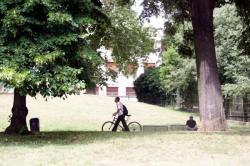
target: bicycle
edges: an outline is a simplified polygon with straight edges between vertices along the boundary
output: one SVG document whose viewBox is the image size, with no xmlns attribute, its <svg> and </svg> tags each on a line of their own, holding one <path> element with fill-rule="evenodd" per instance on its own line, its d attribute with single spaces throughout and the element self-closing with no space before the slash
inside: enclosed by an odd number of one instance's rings
<svg viewBox="0 0 250 166">
<path fill-rule="evenodd" d="M 128 124 L 129 118 L 132 116 L 130 115 L 125 115 L 125 120 L 128 125 L 128 127 L 131 133 L 132 132 L 140 132 L 142 131 L 142 127 L 140 123 L 135 121 L 129 122 Z M 114 116 L 113 121 L 107 121 L 103 123 L 102 127 L 102 131 L 112 131 L 113 128 L 116 121 L 118 117 L 116 116 Z M 117 128 L 117 130 L 118 132 L 125 131 L 122 125 L 119 124 Z"/>
</svg>

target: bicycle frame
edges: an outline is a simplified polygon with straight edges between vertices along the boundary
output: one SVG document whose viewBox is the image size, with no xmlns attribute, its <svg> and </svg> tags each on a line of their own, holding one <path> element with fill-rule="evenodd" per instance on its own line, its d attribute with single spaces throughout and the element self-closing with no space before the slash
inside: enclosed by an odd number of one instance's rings
<svg viewBox="0 0 250 166">
<path fill-rule="evenodd" d="M 124 118 L 127 124 L 128 124 L 130 117 L 131 116 L 125 116 L 125 118 Z M 117 115 L 113 117 L 113 123 L 115 123 L 118 118 L 118 115 Z"/>
</svg>

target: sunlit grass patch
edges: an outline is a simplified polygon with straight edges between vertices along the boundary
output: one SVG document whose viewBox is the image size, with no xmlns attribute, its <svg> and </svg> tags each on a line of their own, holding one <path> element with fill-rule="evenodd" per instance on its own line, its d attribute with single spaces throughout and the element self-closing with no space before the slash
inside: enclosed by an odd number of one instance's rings
<svg viewBox="0 0 250 166">
<path fill-rule="evenodd" d="M 112 113 L 116 110 L 115 104 L 113 98 L 109 97 L 105 97 L 90 95 L 81 95 L 79 96 L 70 96 L 65 100 L 56 98 L 46 101 L 38 95 L 37 99 L 28 97 L 27 100 L 27 106 L 29 110 L 27 121 L 31 118 L 38 117 L 40 120 L 41 131 L 100 131 L 103 123 L 108 120 L 112 120 Z M 180 124 L 184 124 L 188 118 L 190 114 L 185 112 L 175 111 L 170 108 L 165 108 L 157 106 L 121 99 L 122 101 L 127 107 L 129 111 L 129 114 L 132 114 L 131 121 L 137 121 L 144 125 L 151 125 Z M 0 116 L 2 120 L 0 122 L 0 131 L 4 131 L 4 130 L 8 124 L 8 116 L 11 112 L 13 97 L 12 95 L 0 95 Z M 198 123 L 198 119 L 196 116 L 195 118 Z"/>
</svg>

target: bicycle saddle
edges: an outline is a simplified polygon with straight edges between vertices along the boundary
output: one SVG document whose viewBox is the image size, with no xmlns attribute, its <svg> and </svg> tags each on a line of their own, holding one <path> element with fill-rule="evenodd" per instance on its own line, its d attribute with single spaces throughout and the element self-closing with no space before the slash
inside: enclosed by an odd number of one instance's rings
<svg viewBox="0 0 250 166">
<path fill-rule="evenodd" d="M 133 115 L 131 115 L 127 114 L 129 115 L 125 115 L 129 117 Z"/>
</svg>

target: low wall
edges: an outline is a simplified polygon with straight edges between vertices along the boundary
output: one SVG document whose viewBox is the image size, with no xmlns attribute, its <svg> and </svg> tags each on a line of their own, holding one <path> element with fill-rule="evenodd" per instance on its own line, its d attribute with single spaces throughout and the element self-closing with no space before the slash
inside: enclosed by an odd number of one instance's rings
<svg viewBox="0 0 250 166">
<path fill-rule="evenodd" d="M 170 124 L 168 125 L 143 125 L 143 132 L 158 132 L 173 131 L 182 131 L 186 130 L 186 126 L 181 124 Z"/>
</svg>

